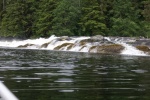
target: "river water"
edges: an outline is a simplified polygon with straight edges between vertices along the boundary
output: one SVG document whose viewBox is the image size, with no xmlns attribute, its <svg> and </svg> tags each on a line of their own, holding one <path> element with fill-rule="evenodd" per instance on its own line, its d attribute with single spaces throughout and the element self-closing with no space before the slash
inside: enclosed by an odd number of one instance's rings
<svg viewBox="0 0 150 100">
<path fill-rule="evenodd" d="M 0 48 L 0 80 L 3 81 L 6 86 L 21 100 L 150 100 L 150 57 L 146 56 L 137 56 L 115 55 L 97 54 L 70 52 L 59 51 L 41 50 L 20 49 L 4 48 Z"/>
</svg>

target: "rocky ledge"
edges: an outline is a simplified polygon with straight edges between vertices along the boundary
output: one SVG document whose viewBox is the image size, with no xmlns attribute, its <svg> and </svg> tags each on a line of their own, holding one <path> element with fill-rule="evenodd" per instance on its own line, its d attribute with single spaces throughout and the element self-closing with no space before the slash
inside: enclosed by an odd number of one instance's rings
<svg viewBox="0 0 150 100">
<path fill-rule="evenodd" d="M 139 38 L 130 38 L 129 36 L 128 41 L 125 41 L 125 43 L 126 43 L 133 46 L 134 47 L 139 50 L 144 52 L 148 54 L 150 54 L 150 39 L 146 38 L 141 38 L 143 37 Z"/>
<path fill-rule="evenodd" d="M 143 38 L 131 37 L 104 37 L 100 35 L 96 35 L 96 36 L 89 37 L 82 39 L 77 39 L 80 37 L 70 37 L 66 36 L 58 37 L 53 40 L 51 40 L 40 45 L 29 43 L 23 45 L 19 45 L 18 48 L 23 48 L 32 47 L 30 46 L 35 47 L 39 49 L 42 48 L 47 48 L 49 45 L 54 46 L 53 50 L 57 50 L 72 51 L 76 48 L 78 47 L 79 48 L 78 51 L 84 51 L 86 49 L 87 51 L 85 52 L 103 53 L 107 53 L 109 54 L 116 53 L 120 53 L 127 48 L 122 44 L 124 43 L 131 46 L 140 51 L 142 51 L 147 54 L 150 54 L 150 39 Z M 75 42 L 70 42 L 73 41 Z M 75 40 L 77 41 L 74 41 Z M 55 45 L 56 44 L 58 45 Z"/>
</svg>

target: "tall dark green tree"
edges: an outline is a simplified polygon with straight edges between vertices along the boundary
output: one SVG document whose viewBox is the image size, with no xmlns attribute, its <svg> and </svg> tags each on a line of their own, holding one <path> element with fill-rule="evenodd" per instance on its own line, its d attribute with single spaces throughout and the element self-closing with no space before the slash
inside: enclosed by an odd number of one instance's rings
<svg viewBox="0 0 150 100">
<path fill-rule="evenodd" d="M 79 25 L 81 26 L 82 30 L 82 35 L 94 35 L 99 34 L 104 35 L 107 29 L 105 19 L 105 15 L 104 13 L 106 9 L 105 8 L 105 1 L 102 1 L 104 0 L 98 2 L 98 0 L 90 0 L 92 1 L 87 0 L 83 0 L 82 5 L 83 6 L 82 9 L 82 13 L 81 13 L 82 15 L 80 19 L 81 19 Z"/>
<path fill-rule="evenodd" d="M 22 31 L 22 27 L 21 29 L 22 26 L 18 25 L 21 24 L 22 18 L 20 15 L 24 14 L 22 12 L 23 9 L 22 9 L 24 6 L 22 3 L 18 2 L 15 3 L 13 3 L 7 6 L 6 11 L 7 12 L 3 15 L 2 24 L 2 35 L 7 36 L 12 36 L 12 35 L 14 36 L 18 34 L 18 32 Z"/>
<path fill-rule="evenodd" d="M 113 3 L 112 15 L 113 15 L 111 19 L 112 23 L 111 22 L 112 27 L 110 31 L 110 32 L 112 35 L 125 36 L 134 36 L 141 35 L 141 36 L 145 34 L 142 34 L 141 29 L 141 24 L 139 20 L 139 9 L 136 9 L 136 5 L 132 3 L 135 3 L 130 0 L 114 0 Z"/>
<path fill-rule="evenodd" d="M 0 0 L 0 22 L 2 19 L 2 15 L 4 12 L 7 6 L 8 5 L 12 2 L 15 2 L 16 0 L 11 1 L 13 0 Z"/>
<path fill-rule="evenodd" d="M 150 1 L 149 0 L 145 0 L 143 1 L 144 9 L 142 13 L 146 21 L 150 22 Z"/>
<path fill-rule="evenodd" d="M 142 29 L 144 29 L 146 33 L 146 37 L 150 37 L 150 1 L 149 0 L 145 0 L 143 1 L 144 9 L 142 10 L 142 14 L 144 18 L 143 24 L 144 28 Z"/>
<path fill-rule="evenodd" d="M 36 16 L 36 19 L 34 23 L 34 28 L 35 36 L 38 37 L 47 37 L 51 35 L 52 27 L 52 21 L 54 17 L 53 15 L 53 11 L 56 7 L 57 2 L 55 2 L 59 0 L 41 0 L 41 2 L 39 2 L 38 9 L 36 9 L 36 14 L 35 12 Z"/>
<path fill-rule="evenodd" d="M 5 6 L 6 2 L 5 1 L 7 0 L 0 0 L 0 25 L 1 27 L 2 16 L 3 13 L 5 9 L 6 4 Z"/>
<path fill-rule="evenodd" d="M 32 29 L 33 19 L 34 18 L 33 15 L 34 10 L 33 6 L 34 0 L 28 1 L 22 0 L 18 0 L 18 1 L 10 3 L 11 4 L 7 5 L 6 12 L 3 16 L 2 23 L 2 28 L 1 26 L 2 30 L 1 28 L 2 32 L 1 35 L 6 36 L 10 36 L 17 37 L 15 36 L 22 37 L 27 37 L 27 38 L 31 36 L 32 35 L 33 35 Z"/>
<path fill-rule="evenodd" d="M 0 0 L 0 13 L 3 9 L 3 2 L 4 1 Z"/>
<path fill-rule="evenodd" d="M 75 33 L 78 28 L 77 27 L 77 23 L 78 19 L 80 16 L 79 17 L 80 12 L 79 5 L 79 1 L 77 0 L 61 0 L 58 4 L 57 8 L 53 11 L 54 16 L 53 23 L 53 34 L 60 35 L 73 35 L 77 33 Z"/>
<path fill-rule="evenodd" d="M 2 14 L 3 8 L 3 4 L 2 0 L 0 0 L 0 26 L 1 26 Z"/>
<path fill-rule="evenodd" d="M 25 38 L 34 37 L 48 37 L 53 34 L 58 35 L 95 35 L 99 34 L 109 36 L 107 35 L 120 36 L 150 36 L 150 0 L 0 0 L 0 36 L 8 36 L 27 37 Z"/>
</svg>

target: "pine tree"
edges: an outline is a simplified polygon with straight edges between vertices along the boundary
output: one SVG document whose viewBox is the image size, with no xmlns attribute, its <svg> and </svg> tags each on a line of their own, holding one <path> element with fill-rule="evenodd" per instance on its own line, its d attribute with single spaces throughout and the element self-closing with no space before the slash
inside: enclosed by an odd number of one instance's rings
<svg viewBox="0 0 150 100">
<path fill-rule="evenodd" d="M 38 9 L 36 9 L 36 19 L 34 23 L 34 30 L 36 34 L 34 35 L 37 37 L 46 37 L 52 35 L 50 34 L 52 30 L 52 21 L 54 17 L 53 16 L 53 11 L 56 7 L 56 1 L 58 0 L 41 0 L 43 1 L 39 2 Z"/>
<path fill-rule="evenodd" d="M 138 8 L 137 10 L 135 5 L 133 5 L 133 2 L 129 0 L 123 0 L 125 1 L 119 0 L 114 0 L 113 3 L 113 8 L 111 12 L 113 16 L 111 18 L 112 26 L 110 30 L 111 35 L 126 36 L 134 36 L 141 35 L 140 31 L 139 33 L 140 28 L 139 17 L 138 19 L 139 14 L 139 10 Z"/>
<path fill-rule="evenodd" d="M 150 1 L 148 0 L 144 0 L 143 2 L 144 8 L 142 12 L 142 14 L 144 18 L 143 25 L 144 27 L 143 28 L 145 31 L 146 37 L 150 37 Z"/>
<path fill-rule="evenodd" d="M 4 0 L 0 0 L 0 29 L 1 31 L 1 27 L 2 15 L 4 11 L 4 8 L 5 4 Z"/>
<path fill-rule="evenodd" d="M 3 16 L 1 29 L 2 33 L 1 35 L 5 36 L 20 37 L 25 37 L 27 38 L 33 35 L 32 30 L 33 16 L 32 16 L 34 11 L 33 6 L 33 4 L 34 0 L 29 1 L 19 0 L 15 2 L 12 2 L 7 5 L 6 12 Z"/>
<path fill-rule="evenodd" d="M 4 1 L 0 0 L 0 12 L 2 12 L 3 8 L 3 2 Z"/>
<path fill-rule="evenodd" d="M 144 8 L 143 12 L 142 12 L 144 17 L 146 21 L 150 22 L 150 1 L 149 0 L 145 0 L 144 2 L 143 0 Z"/>
<path fill-rule="evenodd" d="M 22 22 L 23 20 L 21 15 L 23 14 L 23 10 L 22 12 L 24 6 L 25 5 L 19 2 L 15 2 L 17 3 L 13 3 L 7 6 L 6 11 L 7 12 L 3 15 L 2 24 L 2 32 L 4 36 L 15 36 L 20 33 L 17 32 L 23 31 L 22 30 Z"/>
<path fill-rule="evenodd" d="M 104 13 L 106 9 L 104 2 L 105 4 L 105 1 L 101 1 L 99 2 L 96 0 L 88 1 L 90 0 L 84 0 L 82 9 L 82 15 L 80 19 L 81 19 L 79 25 L 81 26 L 82 30 L 82 35 L 94 35 L 98 34 L 105 35 L 105 33 L 107 29 L 105 19 L 105 15 Z"/>
<path fill-rule="evenodd" d="M 99 34 L 109 36 L 107 35 L 120 36 L 150 36 L 150 0 L 0 0 L 0 36 L 8 36 L 27 37 L 25 38 L 34 37 L 48 37 L 53 34 L 58 35 L 95 35 Z"/>
<path fill-rule="evenodd" d="M 61 0 L 58 4 L 57 8 L 53 11 L 54 16 L 53 23 L 53 34 L 58 35 L 72 35 L 76 34 L 75 31 L 76 29 L 77 31 L 77 21 L 79 16 L 78 16 L 80 12 L 79 7 L 79 2 L 75 0 Z"/>
</svg>

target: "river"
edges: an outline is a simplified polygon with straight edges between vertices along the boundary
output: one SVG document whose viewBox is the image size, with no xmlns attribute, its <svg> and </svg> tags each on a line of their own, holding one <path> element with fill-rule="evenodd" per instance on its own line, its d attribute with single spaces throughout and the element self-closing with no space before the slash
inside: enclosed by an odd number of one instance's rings
<svg viewBox="0 0 150 100">
<path fill-rule="evenodd" d="M 0 79 L 17 97 L 21 100 L 150 100 L 150 78 L 149 80 L 150 74 L 150 56 L 137 56 L 117 55 L 113 55 L 91 53 L 73 52 L 60 51 L 40 50 L 22 49 L 4 48 L 0 48 Z"/>
</svg>

